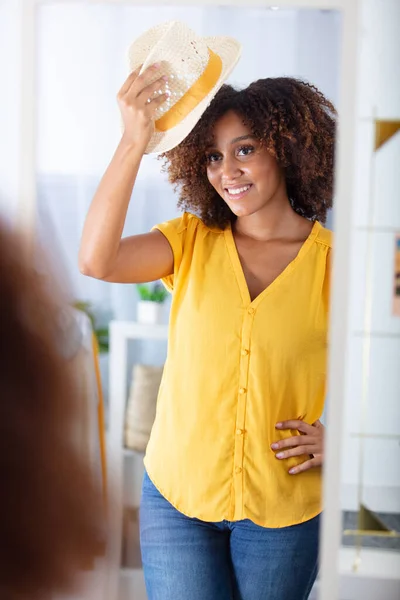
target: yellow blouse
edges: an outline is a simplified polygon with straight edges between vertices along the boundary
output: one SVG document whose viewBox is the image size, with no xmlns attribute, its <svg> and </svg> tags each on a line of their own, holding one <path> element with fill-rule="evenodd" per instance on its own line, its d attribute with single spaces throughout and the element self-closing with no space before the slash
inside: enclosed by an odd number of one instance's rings
<svg viewBox="0 0 400 600">
<path fill-rule="evenodd" d="M 163 281 L 173 294 L 170 321 L 168 355 L 159 394 L 156 418 L 145 458 L 145 466 L 152 481 L 171 504 L 186 515 L 208 521 L 249 519 L 264 527 L 283 527 L 304 522 L 321 512 L 321 469 L 316 469 L 297 475 L 288 474 L 288 468 L 304 461 L 304 457 L 279 461 L 270 447 L 272 442 L 299 433 L 275 430 L 275 424 L 285 419 L 300 418 L 311 424 L 321 416 L 325 398 L 331 233 L 316 222 L 297 256 L 288 266 L 256 299 L 251 300 L 231 229 L 221 230 L 207 227 L 199 218 L 186 213 L 182 217 L 156 226 L 170 242 L 174 256 L 174 274 Z"/>
</svg>

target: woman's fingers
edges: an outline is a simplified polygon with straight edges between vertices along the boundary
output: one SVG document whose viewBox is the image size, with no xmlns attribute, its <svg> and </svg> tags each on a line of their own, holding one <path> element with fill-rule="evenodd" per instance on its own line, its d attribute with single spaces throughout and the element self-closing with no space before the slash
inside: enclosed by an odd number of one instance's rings
<svg viewBox="0 0 400 600">
<path fill-rule="evenodd" d="M 151 84 L 142 89 L 142 91 L 138 94 L 137 99 L 145 103 L 149 103 L 157 99 L 161 96 L 168 96 L 168 92 L 166 89 L 167 77 L 163 76 Z"/>
<path fill-rule="evenodd" d="M 149 104 L 151 108 L 155 108 L 160 105 L 162 104 L 166 101 L 170 94 L 168 93 L 161 93 L 161 94 L 151 99 L 146 103 Z"/>
<path fill-rule="evenodd" d="M 119 101 L 125 98 L 129 95 L 133 99 L 137 97 L 149 83 L 153 79 L 155 74 L 159 68 L 160 64 L 156 63 L 146 69 L 143 73 L 139 75 L 142 65 L 141 65 L 129 75 L 118 93 L 117 97 Z"/>
<path fill-rule="evenodd" d="M 313 425 L 310 425 L 301 420 L 295 419 L 297 420 L 290 420 L 284 421 L 275 425 L 276 428 L 280 430 L 288 430 L 286 429 L 297 430 L 306 434 L 311 434 L 313 431 Z"/>
<path fill-rule="evenodd" d="M 153 65 L 147 69 L 139 76 L 137 70 L 129 76 L 117 97 L 123 121 L 124 137 L 130 143 L 137 143 L 144 147 L 146 147 L 154 131 L 154 125 L 155 109 L 167 99 L 168 95 L 166 88 L 166 81 L 164 77 L 158 77 L 157 80 L 150 83 L 154 78 L 159 65 Z"/>
<path fill-rule="evenodd" d="M 137 76 L 130 89 L 128 93 L 133 99 L 138 97 L 149 85 L 153 85 L 154 79 L 158 72 L 160 67 L 159 63 L 155 63 L 155 64 L 147 68 L 144 72 Z"/>
<path fill-rule="evenodd" d="M 289 474 L 297 474 L 322 465 L 323 461 L 324 432 L 325 428 L 319 420 L 312 425 L 309 425 L 301 420 L 297 419 L 295 420 L 290 420 L 279 423 L 275 426 L 279 430 L 297 430 L 302 434 L 279 440 L 271 445 L 272 450 L 276 452 L 276 458 L 282 460 L 306 455 L 310 458 L 303 463 L 289 469 Z"/>
<path fill-rule="evenodd" d="M 303 445 L 287 450 L 281 451 L 275 454 L 276 458 L 281 460 L 296 456 L 309 455 L 314 454 L 315 450 L 315 446 L 311 445 Z"/>
<path fill-rule="evenodd" d="M 140 65 L 137 69 L 130 73 L 130 74 L 127 78 L 117 94 L 117 98 L 120 99 L 127 93 L 138 76 L 141 68 L 141 66 Z"/>
<path fill-rule="evenodd" d="M 317 443 L 317 439 L 313 436 L 298 436 L 300 435 L 287 438 L 283 439 L 273 443 L 270 447 L 274 450 L 279 450 L 285 448 L 296 447 L 306 445 L 313 445 Z"/>
<path fill-rule="evenodd" d="M 322 461 L 321 457 L 314 457 L 288 470 L 289 474 L 294 475 L 304 472 L 313 468 L 321 467 L 322 465 Z"/>
</svg>

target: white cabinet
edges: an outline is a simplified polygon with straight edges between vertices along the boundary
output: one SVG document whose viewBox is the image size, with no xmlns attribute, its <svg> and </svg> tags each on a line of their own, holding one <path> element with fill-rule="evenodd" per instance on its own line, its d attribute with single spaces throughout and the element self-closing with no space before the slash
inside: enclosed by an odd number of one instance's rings
<svg viewBox="0 0 400 600">
<path fill-rule="evenodd" d="M 127 508 L 131 514 L 139 505 L 143 467 L 143 456 L 127 450 L 124 446 L 124 431 L 125 413 L 130 375 L 128 371 L 128 343 L 133 340 L 141 340 L 166 341 L 168 336 L 168 325 L 147 325 L 122 321 L 111 321 L 110 327 L 109 403 L 108 452 L 108 465 L 109 497 L 115 499 L 109 510 L 110 540 L 108 556 L 108 580 L 107 599 L 112 600 L 145 600 L 143 574 L 139 563 L 131 568 L 122 566 L 123 523 Z M 135 535 L 135 525 L 132 521 L 128 529 Z M 131 547 L 130 554 L 135 552 Z"/>
</svg>

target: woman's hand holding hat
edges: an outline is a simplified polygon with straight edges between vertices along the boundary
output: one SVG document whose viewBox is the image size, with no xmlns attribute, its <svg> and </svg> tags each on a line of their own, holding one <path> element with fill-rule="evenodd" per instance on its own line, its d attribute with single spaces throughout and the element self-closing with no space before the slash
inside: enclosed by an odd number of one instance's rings
<svg viewBox="0 0 400 600">
<path fill-rule="evenodd" d="M 129 143 L 140 144 L 145 149 L 154 131 L 154 120 L 156 108 L 162 104 L 168 97 L 169 93 L 166 88 L 167 84 L 167 77 L 161 77 L 149 85 L 148 82 L 154 78 L 154 71 L 158 69 L 159 65 L 155 64 L 148 68 L 139 76 L 140 68 L 137 69 L 130 74 L 121 88 L 117 96 L 118 103 L 122 116 L 124 127 L 123 137 Z"/>
<path fill-rule="evenodd" d="M 154 119 L 154 126 L 145 153 L 164 153 L 178 146 L 194 128 L 220 88 L 229 76 L 240 57 L 241 45 L 237 40 L 227 36 L 218 36 L 204 37 L 191 30 L 186 23 L 178 21 L 169 21 L 154 26 L 140 35 L 130 46 L 128 50 L 129 71 L 135 71 L 139 67 L 143 72 L 140 76 L 148 74 L 147 85 L 163 75 L 168 77 L 170 96 L 166 102 L 153 108 L 152 113 Z M 159 76 L 155 71 L 146 69 L 159 62 Z M 149 95 L 145 95 L 146 101 Z"/>
</svg>

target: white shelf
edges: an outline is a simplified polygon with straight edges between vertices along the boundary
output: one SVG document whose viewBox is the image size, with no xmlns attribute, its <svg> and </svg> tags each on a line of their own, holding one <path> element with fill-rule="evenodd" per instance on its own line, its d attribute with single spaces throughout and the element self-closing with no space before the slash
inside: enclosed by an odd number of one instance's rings
<svg viewBox="0 0 400 600">
<path fill-rule="evenodd" d="M 127 397 L 128 365 L 128 343 L 132 340 L 143 340 L 168 341 L 168 324 L 149 325 L 130 321 L 111 321 L 110 326 L 109 391 L 109 418 L 108 449 L 111 491 L 109 496 L 115 498 L 115 508 L 110 516 L 110 525 L 111 535 L 109 555 L 110 570 L 109 587 L 107 597 L 111 599 L 117 598 L 120 582 L 134 579 L 141 575 L 141 569 L 121 567 L 121 558 L 124 482 L 124 464 L 126 460 L 135 458 L 143 460 L 144 454 L 125 448 L 124 443 L 124 433 L 125 409 Z"/>
<path fill-rule="evenodd" d="M 123 450 L 123 456 L 128 458 L 135 457 L 142 459 L 144 458 L 145 454 L 146 453 L 137 451 L 124 447 Z"/>
<path fill-rule="evenodd" d="M 111 321 L 110 326 L 110 332 L 114 332 L 115 335 L 119 336 L 125 340 L 134 339 L 152 339 L 167 340 L 168 336 L 168 325 L 164 324 L 147 325 L 131 321 Z"/>
</svg>

